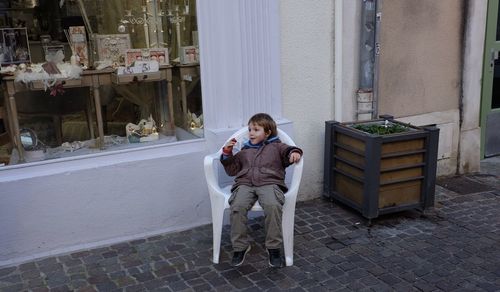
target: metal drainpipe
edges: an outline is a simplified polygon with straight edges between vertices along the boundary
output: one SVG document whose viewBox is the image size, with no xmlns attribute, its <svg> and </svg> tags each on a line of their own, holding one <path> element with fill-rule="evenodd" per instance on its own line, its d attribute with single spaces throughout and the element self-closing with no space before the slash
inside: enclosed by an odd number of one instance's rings
<svg viewBox="0 0 500 292">
<path fill-rule="evenodd" d="M 339 121 L 343 121 L 343 111 L 342 107 L 343 103 L 343 83 L 342 85 L 343 67 L 342 59 L 343 53 L 343 42 L 341 41 L 343 37 L 343 0 L 335 0 L 334 13 L 335 21 L 334 25 L 335 45 L 334 51 L 335 55 L 335 63 L 334 68 L 335 72 L 334 87 L 335 93 L 334 112 L 335 120 Z"/>
<path fill-rule="evenodd" d="M 378 55 L 379 51 L 378 31 L 381 14 L 378 10 L 378 0 L 363 0 L 362 7 L 360 42 L 360 47 L 359 56 L 360 60 L 359 71 L 359 87 L 356 94 L 357 102 L 357 120 L 368 120 L 376 117 L 378 113 L 377 108 L 376 90 L 377 84 Z"/>
</svg>

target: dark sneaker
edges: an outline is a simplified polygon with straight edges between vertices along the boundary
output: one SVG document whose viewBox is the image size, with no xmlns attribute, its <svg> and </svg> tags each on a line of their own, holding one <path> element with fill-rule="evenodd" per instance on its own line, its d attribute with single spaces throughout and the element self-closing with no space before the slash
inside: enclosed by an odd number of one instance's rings
<svg viewBox="0 0 500 292">
<path fill-rule="evenodd" d="M 269 261 L 269 266 L 272 267 L 277 268 L 281 268 L 282 266 L 282 262 L 280 253 L 280 249 L 268 249 Z"/>
<path fill-rule="evenodd" d="M 242 265 L 243 261 L 244 262 L 246 254 L 250 251 L 251 247 L 251 245 L 249 245 L 246 250 L 240 251 L 236 251 L 233 253 L 233 257 L 231 263 L 231 265 L 236 267 Z"/>
</svg>

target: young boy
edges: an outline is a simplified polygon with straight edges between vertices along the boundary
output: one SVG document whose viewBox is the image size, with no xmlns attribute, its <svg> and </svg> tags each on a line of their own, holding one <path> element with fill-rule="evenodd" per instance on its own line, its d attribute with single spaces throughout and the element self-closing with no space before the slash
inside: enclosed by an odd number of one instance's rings
<svg viewBox="0 0 500 292">
<path fill-rule="evenodd" d="M 269 266 L 274 267 L 282 267 L 280 252 L 282 241 L 282 207 L 285 201 L 284 193 L 288 190 L 285 184 L 285 168 L 301 159 L 302 149 L 282 143 L 278 137 L 276 123 L 268 114 L 260 113 L 251 117 L 248 123 L 249 141 L 245 142 L 240 152 L 233 155 L 232 150 L 237 141 L 233 139 L 224 146 L 221 161 L 227 174 L 236 178 L 231 190 L 232 194 L 229 199 L 230 209 L 231 239 L 234 253 L 231 264 L 240 267 L 251 248 L 247 235 L 247 214 L 257 199 L 264 210 L 266 235 L 265 244 L 269 257 Z"/>
</svg>

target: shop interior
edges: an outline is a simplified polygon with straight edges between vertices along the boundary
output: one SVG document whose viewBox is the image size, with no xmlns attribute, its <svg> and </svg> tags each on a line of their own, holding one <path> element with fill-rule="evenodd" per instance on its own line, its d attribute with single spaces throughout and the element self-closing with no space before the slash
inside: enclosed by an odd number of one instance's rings
<svg viewBox="0 0 500 292">
<path fill-rule="evenodd" d="M 12 0 L 0 2 L 0 55 L 3 95 L 0 101 L 0 167 L 10 165 L 160 144 L 203 137 L 203 120 L 196 10 L 196 0 Z M 98 92 L 86 83 L 69 82 L 76 72 L 90 80 L 106 78 L 110 82 L 99 82 Z M 8 93 L 6 83 L 15 79 L 15 90 Z M 142 64 L 143 71 L 137 72 L 137 64 Z M 16 146 L 16 136 L 22 144 Z M 16 109 L 12 112 L 12 99 Z"/>
</svg>

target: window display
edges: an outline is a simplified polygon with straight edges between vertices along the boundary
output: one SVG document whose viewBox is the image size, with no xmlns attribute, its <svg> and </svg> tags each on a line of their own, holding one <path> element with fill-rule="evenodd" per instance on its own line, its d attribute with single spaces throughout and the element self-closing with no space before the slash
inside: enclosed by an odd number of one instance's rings
<svg viewBox="0 0 500 292">
<path fill-rule="evenodd" d="M 3 38 L 0 50 L 2 58 L 1 71 L 4 97 L 0 103 L 7 111 L 9 123 L 2 123 L 1 127 L 9 127 L 12 143 L 0 146 L 0 157 L 9 157 L 8 165 L 138 147 L 154 144 L 162 144 L 203 137 L 203 118 L 200 76 L 196 0 L 67 0 L 63 1 L 10 1 L 0 9 L 7 16 L 1 29 Z M 28 138 L 36 142 L 36 147 L 25 147 Z M 10 32 L 24 32 L 12 37 Z M 12 40 L 16 40 L 14 49 Z"/>
</svg>

